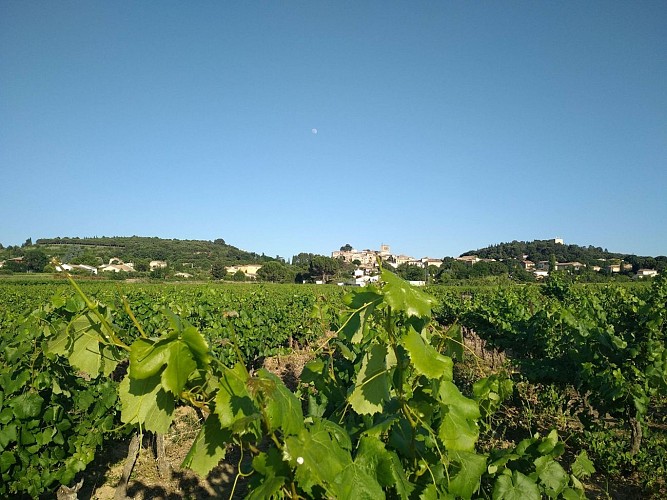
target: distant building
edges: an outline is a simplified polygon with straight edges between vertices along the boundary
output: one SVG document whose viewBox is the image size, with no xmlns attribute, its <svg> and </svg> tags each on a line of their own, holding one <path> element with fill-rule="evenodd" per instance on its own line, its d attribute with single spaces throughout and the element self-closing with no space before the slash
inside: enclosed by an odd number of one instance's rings
<svg viewBox="0 0 667 500">
<path fill-rule="evenodd" d="M 224 267 L 229 274 L 234 274 L 240 271 L 244 273 L 248 277 L 254 279 L 256 278 L 256 275 L 259 269 L 263 266 L 259 264 L 249 264 L 245 265 L 241 265 Z"/>
<path fill-rule="evenodd" d="M 424 268 L 425 267 L 434 266 L 440 268 L 442 265 L 442 259 L 428 258 L 426 257 L 421 259 L 421 262 Z"/>
<path fill-rule="evenodd" d="M 468 255 L 470 256 L 463 256 L 455 258 L 455 260 L 466 263 L 467 264 L 473 265 L 481 260 L 478 256 L 472 255 Z"/>
<path fill-rule="evenodd" d="M 521 263 L 521 267 L 526 270 L 529 271 L 534 269 L 535 267 L 535 263 L 529 260 L 523 260 Z"/>
<path fill-rule="evenodd" d="M 643 278 L 649 278 L 654 277 L 658 275 L 658 271 L 657 270 L 649 269 L 639 269 L 636 274 L 635 277 L 640 279 Z"/>
<path fill-rule="evenodd" d="M 117 258 L 111 258 L 108 264 L 98 267 L 99 271 L 108 272 L 135 272 L 134 265 L 133 263 L 124 263 L 121 259 Z"/>
<path fill-rule="evenodd" d="M 585 265 L 579 262 L 574 261 L 576 262 L 570 262 L 556 263 L 556 270 L 573 270 L 577 271 L 584 267 L 585 267 Z"/>
</svg>

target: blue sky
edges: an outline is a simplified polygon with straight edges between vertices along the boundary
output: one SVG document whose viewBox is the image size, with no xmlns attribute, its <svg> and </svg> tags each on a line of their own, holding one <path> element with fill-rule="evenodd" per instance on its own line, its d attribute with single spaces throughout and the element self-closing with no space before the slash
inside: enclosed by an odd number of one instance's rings
<svg viewBox="0 0 667 500">
<path fill-rule="evenodd" d="M 0 7 L 0 242 L 5 246 L 43 237 L 137 235 L 184 239 L 220 239 L 244 249 L 288 258 L 301 251 L 327 254 L 347 243 L 361 249 L 390 244 L 393 252 L 442 258 L 503 241 L 563 237 L 567 243 L 601 246 L 614 251 L 656 256 L 667 254 L 667 8 L 665 1 L 458 2 L 317 1 L 215 2 L 40 2 L 4 0 Z"/>
</svg>

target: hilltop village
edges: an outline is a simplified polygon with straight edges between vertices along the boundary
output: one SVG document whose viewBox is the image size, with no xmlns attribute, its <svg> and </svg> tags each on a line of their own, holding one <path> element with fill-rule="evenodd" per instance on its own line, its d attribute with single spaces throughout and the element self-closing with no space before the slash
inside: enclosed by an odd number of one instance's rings
<svg viewBox="0 0 667 500">
<path fill-rule="evenodd" d="M 554 271 L 562 272 L 584 282 L 613 281 L 653 278 L 667 267 L 667 257 L 641 257 L 633 255 L 611 253 L 598 247 L 570 245 L 559 239 L 504 243 L 465 253 L 457 257 L 416 257 L 392 252 L 389 245 L 381 244 L 379 250 L 358 250 L 347 244 L 331 252 L 329 256 L 307 253 L 295 254 L 290 261 L 278 256 L 274 258 L 238 249 L 219 239 L 212 241 L 169 240 L 139 237 L 40 239 L 34 245 L 30 239 L 20 247 L 0 247 L 0 275 L 19 273 L 69 273 L 98 278 L 127 279 L 153 279 L 251 281 L 294 283 L 329 283 L 362 286 L 378 280 L 380 266 L 415 284 L 495 283 L 500 281 L 525 282 L 540 281 Z"/>
</svg>

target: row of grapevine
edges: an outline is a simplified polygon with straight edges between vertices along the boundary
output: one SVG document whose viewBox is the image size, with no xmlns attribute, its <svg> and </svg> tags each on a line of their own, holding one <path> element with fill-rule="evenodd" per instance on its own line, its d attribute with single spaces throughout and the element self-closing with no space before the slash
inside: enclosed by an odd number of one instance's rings
<svg viewBox="0 0 667 500">
<path fill-rule="evenodd" d="M 120 327 L 124 315 L 80 292 L 81 300 L 67 326 L 54 330 L 47 346 L 50 355 L 65 356 L 78 373 L 91 380 L 103 378 L 125 360 L 129 360 L 129 369 L 118 388 L 122 422 L 161 434 L 170 427 L 177 403 L 197 406 L 209 415 L 183 464 L 204 475 L 223 458 L 232 443 L 254 458 L 249 498 L 286 497 L 382 498 L 386 496 L 405 498 L 470 498 L 474 496 L 536 499 L 543 495 L 581 498 L 584 490 L 579 479 L 592 471 L 585 454 L 578 457 L 568 470 L 559 462 L 565 448 L 555 432 L 523 440 L 512 447 L 484 453 L 478 448 L 479 426 L 497 408 L 509 382 L 492 377 L 477 382 L 473 395 L 465 396 L 454 383 L 453 365 L 462 355 L 461 332 L 454 327 L 446 331 L 430 321 L 435 300 L 385 271 L 382 286 L 353 291 L 344 300 L 349 311 L 341 317 L 338 333 L 305 369 L 301 387 L 293 394 L 282 381 L 265 370 L 249 371 L 237 336 L 232 332 L 229 338 L 237 362 L 224 363 L 212 348 L 212 341 L 185 318 L 194 311 L 182 308 L 179 315 L 163 308 L 164 322 L 149 335 L 135 315 L 128 314 L 132 304 L 122 306 L 136 328 L 134 334 Z"/>
<path fill-rule="evenodd" d="M 169 330 L 175 315 L 168 311 L 175 310 L 207 335 L 211 351 L 220 362 L 232 363 L 239 357 L 229 337 L 234 337 L 242 359 L 253 361 L 286 349 L 290 342 L 306 343 L 330 328 L 332 317 L 314 288 L 298 288 L 256 287 L 173 287 L 139 286 L 119 289 L 108 284 L 87 284 L 85 293 L 77 294 L 71 284 L 11 284 L 1 285 L 3 300 L 0 306 L 0 487 L 0 496 L 28 495 L 34 497 L 57 488 L 59 484 L 69 484 L 93 459 L 105 442 L 121 424 L 118 388 L 121 371 L 114 373 L 121 358 L 111 339 L 123 339 L 129 343 L 145 336 L 158 336 Z M 112 333 L 110 340 L 96 337 L 100 331 L 91 325 L 102 317 Z M 96 296 L 98 317 L 92 316 L 88 294 Z M 61 358 L 71 350 L 79 352 L 67 362 Z M 142 325 L 141 333 L 134 325 Z"/>
<path fill-rule="evenodd" d="M 628 474 L 640 466 L 646 469 L 644 476 L 647 483 L 655 472 L 665 477 L 667 436 L 662 429 L 667 400 L 667 278 L 657 279 L 651 286 L 633 287 L 590 287 L 572 286 L 556 274 L 543 286 L 506 288 L 444 302 L 438 315 L 446 323 L 455 318 L 497 347 L 510 353 L 514 364 L 532 383 L 551 384 L 563 392 L 574 388 L 584 408 L 577 416 L 585 431 L 579 441 L 586 447 L 586 435 L 600 464 L 609 467 L 610 462 L 624 463 Z M 607 442 L 625 443 L 625 449 L 620 450 L 615 446 L 617 457 L 610 457 L 610 451 L 593 445 L 605 434 Z M 640 454 L 649 429 L 657 439 L 652 444 L 654 451 Z M 613 419 L 615 430 L 608 430 L 609 422 L 604 416 Z"/>
</svg>

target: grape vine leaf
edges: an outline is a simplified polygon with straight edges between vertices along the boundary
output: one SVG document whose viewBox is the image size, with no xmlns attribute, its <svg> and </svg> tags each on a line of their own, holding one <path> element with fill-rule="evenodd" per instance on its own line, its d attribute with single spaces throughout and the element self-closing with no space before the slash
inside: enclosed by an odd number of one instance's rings
<svg viewBox="0 0 667 500">
<path fill-rule="evenodd" d="M 266 411 L 269 429 L 271 431 L 281 429 L 285 435 L 292 434 L 296 434 L 304 427 L 304 418 L 301 403 L 276 375 L 269 372 L 265 369 L 260 369 L 257 376 L 269 384 L 263 384 L 266 400 Z"/>
<path fill-rule="evenodd" d="M 265 452 L 261 452 L 253 459 L 252 464 L 253 468 L 259 475 L 255 475 L 251 478 L 249 488 L 251 492 L 246 498 L 260 500 L 277 497 L 277 493 L 292 473 L 288 465 L 282 458 L 280 450 L 276 448 L 270 448 Z"/>
<path fill-rule="evenodd" d="M 285 483 L 286 478 L 281 476 L 265 476 L 259 485 L 253 488 L 246 498 L 246 500 L 262 500 L 276 498 L 282 498 L 277 494 Z"/>
<path fill-rule="evenodd" d="M 546 489 L 546 493 L 551 497 L 557 497 L 567 486 L 569 482 L 569 476 L 560 464 L 558 464 L 551 456 L 542 456 L 533 461 L 536 467 L 536 471 L 541 481 L 544 485 Z"/>
<path fill-rule="evenodd" d="M 455 323 L 446 329 L 446 334 L 444 350 L 445 354 L 459 361 L 463 361 L 464 351 L 464 345 L 463 332 L 460 323 Z"/>
<path fill-rule="evenodd" d="M 473 494 L 479 486 L 481 478 L 486 470 L 486 456 L 464 451 L 454 451 L 450 453 L 450 458 L 460 470 L 450 479 L 448 491 L 457 497 L 468 498 L 472 498 Z"/>
<path fill-rule="evenodd" d="M 289 436 L 285 439 L 283 452 L 284 456 L 289 462 L 291 466 L 296 468 L 295 478 L 306 493 L 312 494 L 315 486 L 319 485 L 335 497 L 336 488 L 335 483 L 337 476 L 342 472 L 344 468 L 352 464 L 352 459 L 350 453 L 342 448 L 336 439 L 332 439 L 331 434 L 316 421 L 312 426 L 302 428 L 298 435 Z"/>
<path fill-rule="evenodd" d="M 208 345 L 203 335 L 193 326 L 187 325 L 181 333 L 181 338 L 186 344 L 192 353 L 193 359 L 196 361 L 199 368 L 203 368 L 210 363 L 211 358 Z"/>
<path fill-rule="evenodd" d="M 99 375 L 101 360 L 99 341 L 104 338 L 99 322 L 88 312 L 75 318 L 52 339 L 48 343 L 48 352 L 68 357 L 71 365 L 78 370 L 94 378 Z"/>
<path fill-rule="evenodd" d="M 119 385 L 119 395 L 121 403 L 121 419 L 124 423 L 133 424 L 138 424 L 150 431 L 158 433 L 167 433 L 172 420 L 174 409 L 174 398 L 165 391 L 160 383 L 160 375 L 155 375 L 149 378 L 137 380 L 127 375 Z"/>
<path fill-rule="evenodd" d="M 528 477 L 518 471 L 514 471 L 512 476 L 506 475 L 501 475 L 496 481 L 492 495 L 493 500 L 540 500 L 541 497 L 538 486 Z"/>
<path fill-rule="evenodd" d="M 414 367 L 417 372 L 430 378 L 453 381 L 453 362 L 451 358 L 442 355 L 434 348 L 425 342 L 422 336 L 413 328 L 409 327 L 407 332 L 403 337 L 401 342 L 403 346 L 408 352 Z"/>
<path fill-rule="evenodd" d="M 441 383 L 438 395 L 439 399 L 443 403 L 442 408 L 444 414 L 438 432 L 440 438 L 445 444 L 448 450 L 463 451 L 474 451 L 474 447 L 479 435 L 479 431 L 476 422 L 480 417 L 479 407 L 476 402 L 463 396 L 457 387 L 452 382 L 446 381 Z"/>
<path fill-rule="evenodd" d="M 186 467 L 191 469 L 203 477 L 207 476 L 210 471 L 225 457 L 227 443 L 232 441 L 232 433 L 227 429 L 223 429 L 216 413 L 211 413 L 204 423 L 183 462 L 181 467 Z"/>
<path fill-rule="evenodd" d="M 358 449 L 355 458 L 355 464 L 363 466 L 367 469 L 372 476 L 376 477 L 379 484 L 383 487 L 394 487 L 401 499 L 408 499 L 415 486 L 408 481 L 407 477 L 398 457 L 395 452 L 387 450 L 384 443 L 378 437 L 363 436 L 359 441 Z"/>
<path fill-rule="evenodd" d="M 259 413 L 249 394 L 246 385 L 249 379 L 248 374 L 244 367 L 241 363 L 237 363 L 232 369 L 228 368 L 223 368 L 215 401 L 215 411 L 219 417 L 221 425 L 224 427 L 232 426 L 235 422 Z"/>
<path fill-rule="evenodd" d="M 8 451 L 4 451 L 0 456 L 0 473 L 4 474 L 8 471 L 11 466 L 17 463 L 14 453 Z"/>
<path fill-rule="evenodd" d="M 386 303 L 395 310 L 405 312 L 408 317 L 416 316 L 422 318 L 430 318 L 432 308 L 437 302 L 433 297 L 411 286 L 406 282 L 394 274 L 386 270 L 382 270 L 381 278 L 385 285 L 383 289 Z"/>
<path fill-rule="evenodd" d="M 167 363 L 161 377 L 162 384 L 165 389 L 175 395 L 179 395 L 185 386 L 189 377 L 197 367 L 195 360 L 189 347 L 186 343 L 180 340 L 177 340 L 169 343 L 167 354 Z"/>
<path fill-rule="evenodd" d="M 383 489 L 375 478 L 369 474 L 366 468 L 354 462 L 345 467 L 335 480 L 335 488 L 336 498 L 365 499 L 369 500 L 384 499 L 385 495 Z"/>
<path fill-rule="evenodd" d="M 99 340 L 103 337 L 100 330 L 100 325 L 91 318 L 89 312 L 75 320 L 72 324 L 73 333 L 72 337 L 73 341 L 69 361 L 72 366 L 94 378 L 98 376 L 100 369 L 100 364 L 101 358 L 99 348 Z"/>
<path fill-rule="evenodd" d="M 592 462 L 588 457 L 586 450 L 582 450 L 577 457 L 572 465 L 572 473 L 578 478 L 583 478 L 587 477 L 596 472 L 596 470 Z"/>
<path fill-rule="evenodd" d="M 143 379 L 148 378 L 158 373 L 167 362 L 168 357 L 167 348 L 168 340 L 156 341 L 148 339 L 138 339 L 131 345 L 130 352 L 130 368 L 129 366 L 130 376 L 134 379 Z"/>
<path fill-rule="evenodd" d="M 373 344 L 368 350 L 364 356 L 361 367 L 358 373 L 356 384 L 354 389 L 349 397 L 349 401 L 353 409 L 360 414 L 374 414 L 382 411 L 384 403 L 391 398 L 389 390 L 390 379 L 387 370 L 387 350 L 385 346 L 377 344 Z"/>
<path fill-rule="evenodd" d="M 18 396 L 12 400 L 10 404 L 13 409 L 14 416 L 21 420 L 36 418 L 40 414 L 44 400 L 38 393 L 28 392 Z"/>
</svg>

